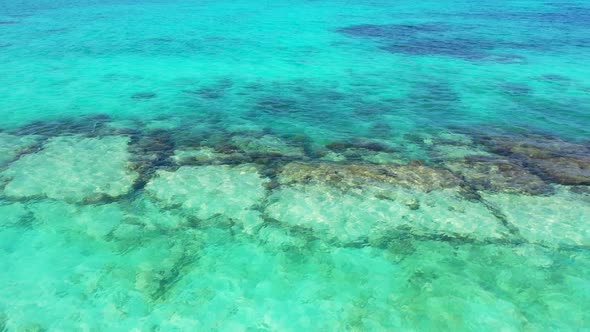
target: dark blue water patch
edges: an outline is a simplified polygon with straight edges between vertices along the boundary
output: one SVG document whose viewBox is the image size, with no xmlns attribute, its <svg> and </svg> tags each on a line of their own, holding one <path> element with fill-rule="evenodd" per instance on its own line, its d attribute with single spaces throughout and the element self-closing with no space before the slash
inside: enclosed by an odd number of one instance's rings
<svg viewBox="0 0 590 332">
<path fill-rule="evenodd" d="M 448 31 L 452 28 L 448 24 L 442 23 L 422 23 L 420 24 L 382 24 L 384 25 L 366 24 L 354 25 L 337 29 L 338 32 L 352 36 L 359 37 L 384 38 L 389 39 L 424 33 L 438 33 Z"/>
<path fill-rule="evenodd" d="M 528 95 L 532 92 L 532 88 L 529 86 L 525 84 L 521 83 L 516 83 L 508 82 L 500 85 L 500 91 L 504 93 L 506 93 L 513 96 L 517 96 Z"/>
<path fill-rule="evenodd" d="M 0 25 L 12 25 L 20 23 L 21 22 L 15 21 L 0 21 Z"/>
<path fill-rule="evenodd" d="M 262 112 L 272 114 L 289 114 L 293 113 L 298 112 L 300 107 L 296 99 L 282 97 L 278 96 L 268 96 L 260 99 L 256 102 L 256 109 Z"/>
<path fill-rule="evenodd" d="M 43 31 L 43 32 L 48 33 L 62 33 L 64 32 L 73 30 L 73 28 L 67 27 L 63 27 L 61 28 L 55 28 L 44 30 Z"/>
<path fill-rule="evenodd" d="M 348 36 L 356 38 L 365 38 L 377 42 L 379 48 L 390 53 L 420 56 L 445 56 L 474 61 L 490 61 L 502 63 L 522 63 L 527 60 L 522 56 L 505 50 L 525 50 L 546 51 L 549 47 L 544 43 L 527 40 L 519 41 L 505 40 L 496 37 L 492 38 L 477 34 L 477 30 L 470 26 L 464 25 L 451 25 L 443 23 L 426 23 L 417 25 L 400 25 L 396 24 L 376 25 L 371 24 L 355 25 L 338 29 L 337 31 Z"/>
<path fill-rule="evenodd" d="M 537 19 L 550 23 L 554 24 L 571 25 L 575 25 L 579 27 L 590 27 L 590 8 L 582 7 L 568 7 L 561 11 L 555 12 L 545 13 L 541 13 L 537 15 Z"/>
<path fill-rule="evenodd" d="M 36 121 L 32 122 L 10 131 L 11 134 L 18 135 L 38 135 L 48 137 L 66 135 L 100 136 L 100 135 L 109 134 L 109 128 L 105 125 L 112 120 L 110 118 L 107 114 L 92 114 L 94 115 L 89 115 L 74 117 L 67 117 L 45 121 Z"/>
<path fill-rule="evenodd" d="M 157 97 L 157 94 L 154 92 L 147 91 L 145 92 L 139 92 L 132 95 L 131 96 L 132 99 L 139 100 L 145 100 L 152 99 Z"/>
<path fill-rule="evenodd" d="M 186 94 L 199 97 L 203 99 L 209 100 L 213 100 L 223 98 L 228 94 L 230 89 L 234 86 L 234 82 L 231 79 L 227 78 L 226 79 L 222 79 L 212 84 L 209 84 L 199 88 L 195 89 L 186 89 L 182 91 Z"/>
<path fill-rule="evenodd" d="M 444 113 L 456 107 L 460 101 L 460 96 L 451 86 L 449 82 L 442 82 L 428 82 L 417 84 L 415 86 L 409 95 L 405 98 L 404 103 L 411 107 L 415 107 L 419 109 L 420 112 L 437 113 L 443 112 Z"/>
<path fill-rule="evenodd" d="M 493 49 L 490 44 L 484 42 L 467 40 L 462 38 L 444 39 L 431 38 L 427 37 L 410 40 L 402 40 L 379 47 L 381 49 L 391 53 L 422 56 L 429 55 L 434 55 L 447 56 L 471 60 L 477 60 L 485 58 L 488 54 L 486 52 Z"/>
<path fill-rule="evenodd" d="M 201 89 L 189 90 L 184 90 L 185 93 L 199 96 L 200 98 L 207 99 L 218 99 L 223 97 L 224 95 L 224 91 L 218 89 L 212 88 L 199 88 Z"/>
<path fill-rule="evenodd" d="M 383 139 L 389 139 L 393 137 L 394 131 L 393 127 L 389 124 L 385 122 L 384 122 L 374 121 L 369 129 L 369 130 L 368 134 L 372 137 Z"/>
<path fill-rule="evenodd" d="M 562 7 L 568 7 L 577 6 L 580 4 L 573 2 L 548 2 L 543 4 L 549 6 Z"/>
<path fill-rule="evenodd" d="M 363 119 L 373 119 L 389 113 L 393 110 L 393 105 L 388 105 L 384 103 L 374 103 L 360 102 L 359 104 L 353 107 L 353 116 Z"/>
<path fill-rule="evenodd" d="M 468 18 L 472 18 L 513 23 L 516 22 L 529 26 L 543 26 L 561 28 L 571 28 L 590 27 L 590 7 L 586 6 L 581 6 L 578 4 L 555 3 L 549 7 L 554 7 L 549 10 L 541 11 L 535 10 L 525 11 L 521 10 L 515 11 L 508 11 L 497 8 L 489 11 L 477 11 L 451 15 Z"/>
<path fill-rule="evenodd" d="M 540 76 L 540 79 L 545 81 L 560 82 L 567 82 L 571 80 L 566 76 L 561 75 L 557 74 L 548 74 Z"/>
<path fill-rule="evenodd" d="M 32 17 L 33 15 L 34 14 L 22 13 L 15 13 L 17 14 L 13 14 L 7 15 L 14 18 L 23 18 Z"/>
<path fill-rule="evenodd" d="M 515 54 L 489 54 L 485 56 L 487 57 L 481 59 L 481 61 L 486 62 L 491 62 L 503 64 L 524 64 L 527 62 L 527 58 L 523 56 Z"/>
</svg>

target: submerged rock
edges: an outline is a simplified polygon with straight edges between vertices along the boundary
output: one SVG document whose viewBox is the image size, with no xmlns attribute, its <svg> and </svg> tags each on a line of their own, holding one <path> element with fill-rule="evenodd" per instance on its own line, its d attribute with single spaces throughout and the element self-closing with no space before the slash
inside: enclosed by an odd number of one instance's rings
<svg viewBox="0 0 590 332">
<path fill-rule="evenodd" d="M 165 171 L 158 171 L 155 177 L 146 186 L 147 193 L 160 203 L 164 207 L 178 207 L 190 214 L 202 220 L 210 219 L 214 217 L 225 217 L 248 227 L 254 227 L 262 222 L 259 212 L 255 209 L 255 205 L 260 203 L 266 195 L 264 186 L 267 181 L 259 175 L 255 167 L 248 164 L 236 167 L 222 166 L 202 166 L 194 167 L 184 166 L 173 172 Z"/>
<path fill-rule="evenodd" d="M 434 160 L 442 161 L 462 159 L 467 157 L 478 156 L 494 156 L 484 150 L 474 147 L 467 146 L 445 145 L 435 145 L 430 152 L 431 155 Z"/>
<path fill-rule="evenodd" d="M 505 155 L 510 158 L 519 160 L 528 165 L 547 178 L 560 184 L 575 185 L 590 184 L 590 146 L 582 144 L 564 141 L 558 138 L 534 135 L 528 136 L 492 136 L 479 138 L 492 152 Z"/>
<path fill-rule="evenodd" d="M 459 175 L 470 185 L 479 190 L 489 190 L 497 192 L 516 192 L 532 194 L 542 194 L 551 192 L 551 187 L 547 184 L 539 177 L 527 171 L 520 163 L 500 158 L 489 156 L 472 156 L 459 161 L 448 162 L 444 164 L 450 170 Z"/>
<path fill-rule="evenodd" d="M 487 136 L 477 137 L 478 141 L 485 145 L 491 151 L 499 154 L 526 157 L 534 159 L 550 158 L 556 156 L 563 155 L 590 154 L 590 147 L 570 142 L 564 141 L 558 138 L 538 135 L 529 135 L 511 136 L 503 135 L 501 136 Z"/>
<path fill-rule="evenodd" d="M 349 148 L 340 152 L 328 151 L 319 159 L 323 161 L 334 162 L 346 161 L 353 162 L 366 162 L 374 164 L 402 164 L 406 162 L 402 154 L 383 152 L 376 151 L 360 148 Z"/>
<path fill-rule="evenodd" d="M 189 220 L 180 211 L 173 209 L 163 209 L 143 193 L 137 196 L 136 198 L 127 208 L 125 220 L 126 224 L 141 226 L 142 231 L 169 231 L 181 229 L 189 225 Z"/>
<path fill-rule="evenodd" d="M 404 164 L 404 155 L 392 147 L 380 142 L 361 139 L 354 139 L 356 140 L 344 141 L 340 141 L 332 142 L 326 145 L 321 154 L 322 154 L 321 160 L 338 162 L 339 161 L 346 161 L 357 162 L 362 161 L 377 164 L 389 164 L 391 163 Z"/>
<path fill-rule="evenodd" d="M 216 152 L 213 148 L 207 147 L 203 147 L 201 148 L 186 148 L 175 150 L 172 158 L 177 165 L 183 165 L 190 164 L 194 162 L 212 162 L 223 158 L 227 155 Z"/>
<path fill-rule="evenodd" d="M 444 189 L 432 191 L 428 193 L 400 188 L 390 188 L 385 191 L 373 188 L 342 191 L 336 188 L 322 184 L 285 186 L 269 198 L 270 203 L 265 210 L 268 216 L 290 227 L 300 227 L 312 230 L 320 238 L 345 244 L 372 242 L 380 243 L 386 240 L 382 239 L 393 233 L 411 233 L 417 235 L 435 236 L 466 237 L 479 240 L 506 237 L 508 232 L 495 217 L 484 205 L 460 199 L 456 189 Z"/>
<path fill-rule="evenodd" d="M 382 152 L 394 152 L 393 148 L 385 144 L 379 142 L 367 140 L 360 139 L 356 139 L 356 140 L 340 142 L 338 141 L 327 144 L 326 148 L 336 152 L 343 152 L 350 149 L 362 149 L 371 151 Z"/>
<path fill-rule="evenodd" d="M 171 166 L 172 162 L 170 157 L 174 154 L 175 143 L 170 131 L 166 130 L 153 130 L 143 134 L 139 133 L 138 135 L 134 136 L 129 148 L 132 154 L 131 161 L 131 168 L 135 171 L 139 173 L 139 180 L 135 185 L 136 189 L 144 186 L 156 170 L 162 167 Z"/>
<path fill-rule="evenodd" d="M 186 165 L 215 164 L 215 165 L 228 164 L 230 165 L 248 163 L 252 161 L 252 158 L 246 154 L 238 150 L 231 151 L 231 150 L 215 148 L 204 146 L 205 147 L 191 148 L 181 148 L 175 151 L 173 156 L 171 157 L 175 164 L 183 166 Z M 226 151 L 228 152 L 221 152 L 218 150 Z"/>
<path fill-rule="evenodd" d="M 461 181 L 450 172 L 444 169 L 420 165 L 375 165 L 353 164 L 311 163 L 292 162 L 286 165 L 279 174 L 279 182 L 283 184 L 304 183 L 324 183 L 334 186 L 341 187 L 369 186 L 379 184 L 386 184 L 428 191 L 435 189 L 454 187 L 460 185 Z"/>
<path fill-rule="evenodd" d="M 249 154 L 271 155 L 294 158 L 303 158 L 305 155 L 303 148 L 300 146 L 296 146 L 289 144 L 280 138 L 272 135 L 266 135 L 259 137 L 237 135 L 231 138 L 231 143 L 243 151 Z"/>
<path fill-rule="evenodd" d="M 129 138 L 118 136 L 111 136 L 100 138 L 85 138 L 76 136 L 56 137 L 47 141 L 39 152 L 25 155 L 10 165 L 0 176 L 8 182 L 3 191 L 7 197 L 15 199 L 42 197 L 64 200 L 71 202 L 84 202 L 95 201 L 108 197 L 114 198 L 127 194 L 139 175 L 129 169 L 130 154 L 127 150 Z"/>
<path fill-rule="evenodd" d="M 18 157 L 20 154 L 25 153 L 33 147 L 38 143 L 40 138 L 38 136 L 32 135 L 18 136 L 5 133 L 0 133 L 0 167 Z"/>
<path fill-rule="evenodd" d="M 560 184 L 577 185 L 590 185 L 590 155 L 586 156 L 566 156 L 558 157 L 542 160 L 535 160 L 535 166 L 548 177 Z"/>
<path fill-rule="evenodd" d="M 485 194 L 484 198 L 499 208 L 511 224 L 518 228 L 520 235 L 529 241 L 553 246 L 564 245 L 571 245 L 590 246 L 590 205 L 584 196 L 561 189 L 552 196 L 532 196 L 509 194 Z"/>
</svg>

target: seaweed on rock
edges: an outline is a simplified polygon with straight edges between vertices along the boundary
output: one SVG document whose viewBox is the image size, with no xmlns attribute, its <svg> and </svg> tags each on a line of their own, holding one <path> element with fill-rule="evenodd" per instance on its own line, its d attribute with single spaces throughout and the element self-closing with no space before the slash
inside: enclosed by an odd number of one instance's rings
<svg viewBox="0 0 590 332">
<path fill-rule="evenodd" d="M 568 185 L 590 185 L 590 147 L 584 144 L 569 142 L 554 137 L 535 135 L 529 135 L 525 136 L 484 136 L 479 138 L 481 142 L 493 152 L 506 156 L 511 159 L 518 160 L 526 165 L 540 176 L 557 183 Z"/>
<path fill-rule="evenodd" d="M 283 184 L 306 183 L 324 183 L 343 188 L 353 188 L 360 185 L 371 185 L 386 184 L 427 191 L 436 189 L 458 187 L 462 181 L 446 169 L 421 165 L 398 165 L 394 164 L 384 165 L 356 164 L 310 163 L 293 162 L 285 165 L 278 177 L 279 182 Z"/>
<path fill-rule="evenodd" d="M 130 160 L 131 162 L 131 168 L 139 174 L 137 182 L 133 184 L 135 190 L 142 189 L 149 180 L 158 169 L 174 165 L 171 158 L 174 154 L 175 148 L 175 142 L 170 131 L 164 130 L 154 130 L 132 136 L 130 141 L 129 150 L 132 155 Z"/>
<path fill-rule="evenodd" d="M 489 190 L 499 192 L 517 192 L 531 194 L 535 195 L 551 193 L 552 188 L 537 176 L 527 171 L 521 163 L 491 156 L 470 156 L 458 161 L 447 162 L 443 165 L 460 176 L 470 185 L 479 190 Z"/>
</svg>

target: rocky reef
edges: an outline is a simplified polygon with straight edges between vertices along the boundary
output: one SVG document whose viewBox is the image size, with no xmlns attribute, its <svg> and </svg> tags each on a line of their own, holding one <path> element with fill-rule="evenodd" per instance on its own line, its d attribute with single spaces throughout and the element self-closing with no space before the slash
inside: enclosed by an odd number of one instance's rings
<svg viewBox="0 0 590 332">
<path fill-rule="evenodd" d="M 271 131 L 196 131 L 191 128 L 155 129 L 140 123 L 120 123 L 98 116 L 86 119 L 34 124 L 0 133 L 0 148 L 5 152 L 0 176 L 2 208 L 12 215 L 4 225 L 23 225 L 53 218 L 55 213 L 66 215 L 77 224 L 79 234 L 124 247 L 131 247 L 159 232 L 168 233 L 214 227 L 250 236 L 275 245 L 302 248 L 316 239 L 337 246 L 387 246 L 393 239 L 405 236 L 449 241 L 495 243 L 535 243 L 546 246 L 588 246 L 581 221 L 588 212 L 574 207 L 586 203 L 589 149 L 588 144 L 539 135 L 491 135 L 445 132 L 434 134 L 406 135 L 405 140 L 425 158 L 409 160 L 402 143 L 378 139 L 355 138 L 318 144 L 303 136 L 277 135 Z M 579 212 L 564 219 L 556 217 L 543 231 L 533 232 L 537 217 L 527 204 L 544 206 L 548 215 L 555 215 L 562 205 L 572 204 L 571 210 Z M 567 229 L 567 236 L 558 235 L 560 227 Z M 94 131 L 82 134 L 90 125 Z"/>
<path fill-rule="evenodd" d="M 590 184 L 590 145 L 574 142 L 568 142 L 555 137 L 538 135 L 516 136 L 517 137 L 501 135 L 499 136 L 488 136 L 478 137 L 479 141 L 486 146 L 489 150 L 493 152 L 521 162 L 525 164 L 539 175 L 554 182 L 566 185 L 586 185 Z"/>
<path fill-rule="evenodd" d="M 310 163 L 293 162 L 286 165 L 278 176 L 278 181 L 282 184 L 307 183 L 323 183 L 337 187 L 353 187 L 386 184 L 429 191 L 436 189 L 455 187 L 460 185 L 461 181 L 449 171 L 441 168 L 426 166 L 419 163 L 404 165 L 398 165 L 394 164 L 386 165 L 358 164 Z"/>
</svg>

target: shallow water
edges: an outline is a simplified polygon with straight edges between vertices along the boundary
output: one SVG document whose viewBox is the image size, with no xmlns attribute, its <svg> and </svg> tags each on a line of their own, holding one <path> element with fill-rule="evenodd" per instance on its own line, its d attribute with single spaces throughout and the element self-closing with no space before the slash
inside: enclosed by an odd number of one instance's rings
<svg viewBox="0 0 590 332">
<path fill-rule="evenodd" d="M 472 1 L 231 1 L 19 0 L 0 4 L 0 271 L 0 331 L 202 331 L 323 331 L 450 330 L 454 331 L 541 330 L 578 331 L 590 329 L 590 66 L 590 6 L 585 2 L 494 1 L 490 5 Z"/>
</svg>

